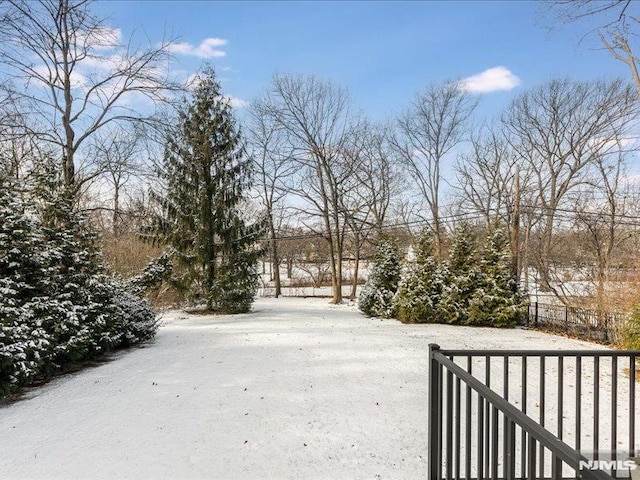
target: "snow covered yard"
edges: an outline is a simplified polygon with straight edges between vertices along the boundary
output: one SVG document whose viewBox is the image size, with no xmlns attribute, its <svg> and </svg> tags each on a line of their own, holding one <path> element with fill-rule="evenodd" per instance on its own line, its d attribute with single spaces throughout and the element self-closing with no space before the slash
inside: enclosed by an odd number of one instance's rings
<svg viewBox="0 0 640 480">
<path fill-rule="evenodd" d="M 321 479 L 423 479 L 426 474 L 427 388 L 427 344 L 435 342 L 446 348 L 594 349 L 600 346 L 526 330 L 501 330 L 433 325 L 404 325 L 392 320 L 366 319 L 352 305 L 330 306 L 325 299 L 258 299 L 251 314 L 232 316 L 197 316 L 174 312 L 165 316 L 164 324 L 151 346 L 118 354 L 113 361 L 55 381 L 30 391 L 24 400 L 0 408 L 0 477 L 12 479 L 30 478 L 91 479 L 112 478 Z"/>
</svg>

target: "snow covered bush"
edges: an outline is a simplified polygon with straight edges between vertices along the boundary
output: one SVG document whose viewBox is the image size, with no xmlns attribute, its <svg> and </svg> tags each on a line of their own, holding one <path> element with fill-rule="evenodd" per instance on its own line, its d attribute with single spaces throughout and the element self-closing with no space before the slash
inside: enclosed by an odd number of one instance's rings
<svg viewBox="0 0 640 480">
<path fill-rule="evenodd" d="M 477 258 L 477 252 L 474 237 L 468 225 L 463 224 L 455 230 L 452 246 L 449 253 L 447 282 L 443 289 L 441 306 L 443 319 L 446 323 L 461 325 L 468 325 L 471 300 L 479 284 L 480 274 Z"/>
<path fill-rule="evenodd" d="M 53 184 L 54 174 L 36 180 L 37 188 L 32 191 L 23 191 L 5 178 L 0 178 L 0 397 L 39 378 L 45 379 L 73 364 L 91 359 L 116 348 L 125 347 L 151 338 L 157 330 L 156 315 L 146 302 L 129 293 L 123 284 L 105 275 L 101 258 L 95 245 L 95 236 L 85 219 L 74 211 L 72 197 L 63 189 Z"/>
<path fill-rule="evenodd" d="M 393 317 L 393 299 L 397 290 L 400 277 L 400 256 L 397 245 L 392 240 L 384 239 L 380 243 L 374 257 L 374 264 L 370 274 L 359 296 L 358 303 L 359 308 L 366 316 Z"/>
<path fill-rule="evenodd" d="M 477 284 L 469 302 L 469 309 L 467 321 L 468 325 L 503 327 L 512 327 L 523 322 L 527 314 L 526 297 L 520 289 L 516 280 L 512 277 L 510 264 L 511 254 L 508 241 L 503 230 L 497 228 L 487 236 L 480 264 L 480 273 Z"/>
<path fill-rule="evenodd" d="M 47 273 L 44 263 L 44 238 L 39 233 L 35 216 L 6 181 L 0 178 L 0 396 L 8 392 L 11 385 L 19 385 L 27 383 L 37 375 L 50 354 L 51 337 L 42 326 L 46 319 L 37 317 L 34 313 L 41 302 L 40 298 L 46 294 L 46 284 L 44 280 Z"/>
<path fill-rule="evenodd" d="M 404 322 L 419 323 L 441 323 L 443 319 L 441 308 L 443 289 L 447 282 L 448 273 L 445 265 L 440 264 L 432 257 L 432 237 L 428 235 L 423 235 L 418 239 L 418 243 L 415 247 L 416 253 L 416 260 L 406 265 L 403 270 L 397 293 L 394 299 L 394 308 L 398 319 Z"/>
<path fill-rule="evenodd" d="M 526 299 L 515 280 L 511 276 L 509 258 L 509 247 L 505 234 L 499 229 L 488 235 L 482 255 L 479 259 L 472 232 L 466 224 L 456 230 L 448 261 L 439 263 L 432 255 L 432 239 L 427 235 L 419 238 L 416 247 L 416 261 L 408 264 L 404 267 L 394 301 L 394 310 L 398 319 L 404 322 L 421 323 L 444 323 L 463 325 L 510 327 L 521 323 L 526 314 Z"/>
<path fill-rule="evenodd" d="M 173 263 L 169 254 L 165 252 L 159 257 L 149 262 L 142 272 L 138 275 L 128 280 L 127 285 L 128 290 L 137 295 L 144 295 L 147 291 L 158 288 L 164 281 L 169 279 L 173 271 Z"/>
</svg>

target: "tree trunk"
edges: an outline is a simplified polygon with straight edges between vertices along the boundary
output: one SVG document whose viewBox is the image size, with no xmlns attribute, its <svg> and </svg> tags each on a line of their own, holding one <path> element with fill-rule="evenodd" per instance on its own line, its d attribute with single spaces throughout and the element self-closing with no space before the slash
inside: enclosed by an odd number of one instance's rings
<svg viewBox="0 0 640 480">
<path fill-rule="evenodd" d="M 274 295 L 277 299 L 281 294 L 281 288 L 280 271 L 279 266 L 280 260 L 277 247 L 277 239 L 272 217 L 269 215 L 269 226 L 271 239 L 270 240 L 270 245 L 272 262 L 271 271 L 273 278 L 275 286 L 275 291 Z"/>
<path fill-rule="evenodd" d="M 605 259 L 599 259 L 597 263 L 596 286 L 596 307 L 598 314 L 598 327 L 605 327 L 605 316 L 604 314 L 606 310 L 605 303 L 605 289 L 607 265 Z"/>
<path fill-rule="evenodd" d="M 359 271 L 360 253 L 360 248 L 358 245 L 355 252 L 355 260 L 354 273 L 352 286 L 351 297 L 350 295 L 351 300 L 355 300 L 357 297 L 357 291 Z"/>
<path fill-rule="evenodd" d="M 118 184 L 116 184 L 114 190 L 114 204 L 112 220 L 112 225 L 114 238 L 118 238 L 120 233 L 119 228 L 119 214 L 120 216 L 119 207 L 119 190 L 120 188 Z"/>
</svg>

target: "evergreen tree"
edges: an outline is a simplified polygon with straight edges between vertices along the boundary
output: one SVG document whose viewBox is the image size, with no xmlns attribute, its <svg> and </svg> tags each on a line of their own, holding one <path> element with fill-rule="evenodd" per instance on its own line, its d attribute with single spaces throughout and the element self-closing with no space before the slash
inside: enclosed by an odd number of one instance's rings
<svg viewBox="0 0 640 480">
<path fill-rule="evenodd" d="M 448 278 L 446 266 L 439 264 L 433 256 L 433 246 L 434 240 L 432 234 L 424 233 L 418 237 L 415 247 L 416 260 L 405 266 L 394 302 L 394 308 L 399 321 L 415 323 L 443 323 L 442 300 L 443 290 Z"/>
<path fill-rule="evenodd" d="M 471 300 L 480 280 L 480 273 L 477 263 L 477 254 L 475 240 L 468 224 L 462 224 L 455 232 L 449 255 L 448 266 L 449 275 L 447 284 L 444 289 L 441 303 L 443 317 L 447 323 L 465 325 L 469 323 L 469 309 Z"/>
<path fill-rule="evenodd" d="M 52 162 L 39 162 L 41 170 L 34 175 L 33 187 L 25 189 L 24 181 L 20 188 L 0 175 L 0 396 L 31 382 L 36 378 L 47 378 L 70 365 L 95 357 L 109 350 L 130 345 L 151 338 L 157 330 L 155 313 L 146 302 L 128 293 L 120 283 L 104 274 L 104 267 L 95 245 L 95 236 L 86 219 L 73 208 L 72 196 L 68 189 L 62 187 Z"/>
<path fill-rule="evenodd" d="M 258 284 L 256 266 L 260 251 L 255 247 L 263 226 L 258 223 L 249 226 L 242 218 L 241 209 L 244 196 L 250 187 L 251 163 L 244 150 L 228 100 L 222 95 L 220 85 L 212 69 L 207 69 L 197 82 L 192 97 L 179 114 L 179 129 L 167 137 L 163 167 L 158 173 L 165 182 L 166 189 L 163 195 L 155 195 L 162 207 L 162 216 L 154 227 L 156 238 L 169 244 L 179 267 L 180 276 L 174 276 L 173 281 L 193 301 L 206 303 L 206 309 L 226 313 L 246 312 L 250 309 Z"/>
<path fill-rule="evenodd" d="M 518 283 L 511 275 L 510 259 L 511 253 L 509 243 L 503 230 L 497 228 L 487 236 L 480 264 L 480 274 L 478 284 L 469 304 L 468 324 L 501 327 L 511 327 L 521 323 L 525 317 L 527 309 L 525 296 L 520 290 Z"/>
<path fill-rule="evenodd" d="M 8 178 L 0 176 L 0 397 L 9 392 L 11 387 L 25 384 L 37 375 L 50 353 L 52 338 L 41 325 L 47 320 L 34 315 L 33 303 L 39 304 L 38 299 L 46 295 L 48 273 L 45 266 L 45 242 L 34 213 L 26 204 Z"/>
<path fill-rule="evenodd" d="M 393 240 L 383 239 L 378 246 L 374 258 L 374 264 L 366 283 L 360 295 L 358 304 L 359 308 L 365 315 L 383 317 L 387 318 L 393 316 L 393 307 L 392 302 L 398 287 L 398 283 L 400 279 L 400 254 L 396 243 Z"/>
</svg>

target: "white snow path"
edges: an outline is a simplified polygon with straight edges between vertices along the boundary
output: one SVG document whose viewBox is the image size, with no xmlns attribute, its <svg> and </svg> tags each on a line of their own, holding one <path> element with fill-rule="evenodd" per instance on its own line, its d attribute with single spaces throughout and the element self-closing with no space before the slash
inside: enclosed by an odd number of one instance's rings
<svg viewBox="0 0 640 480">
<path fill-rule="evenodd" d="M 258 299 L 251 314 L 232 316 L 196 316 L 173 312 L 165 316 L 164 323 L 152 345 L 118 354 L 113 361 L 57 380 L 29 392 L 26 399 L 0 408 L 0 478 L 17 479 L 314 479 L 421 479 L 426 477 L 427 386 L 427 344 L 435 342 L 446 348 L 594 349 L 595 345 L 527 330 L 501 330 L 433 325 L 404 325 L 393 320 L 366 319 L 352 305 L 330 306 L 325 299 L 283 299 Z"/>
</svg>

